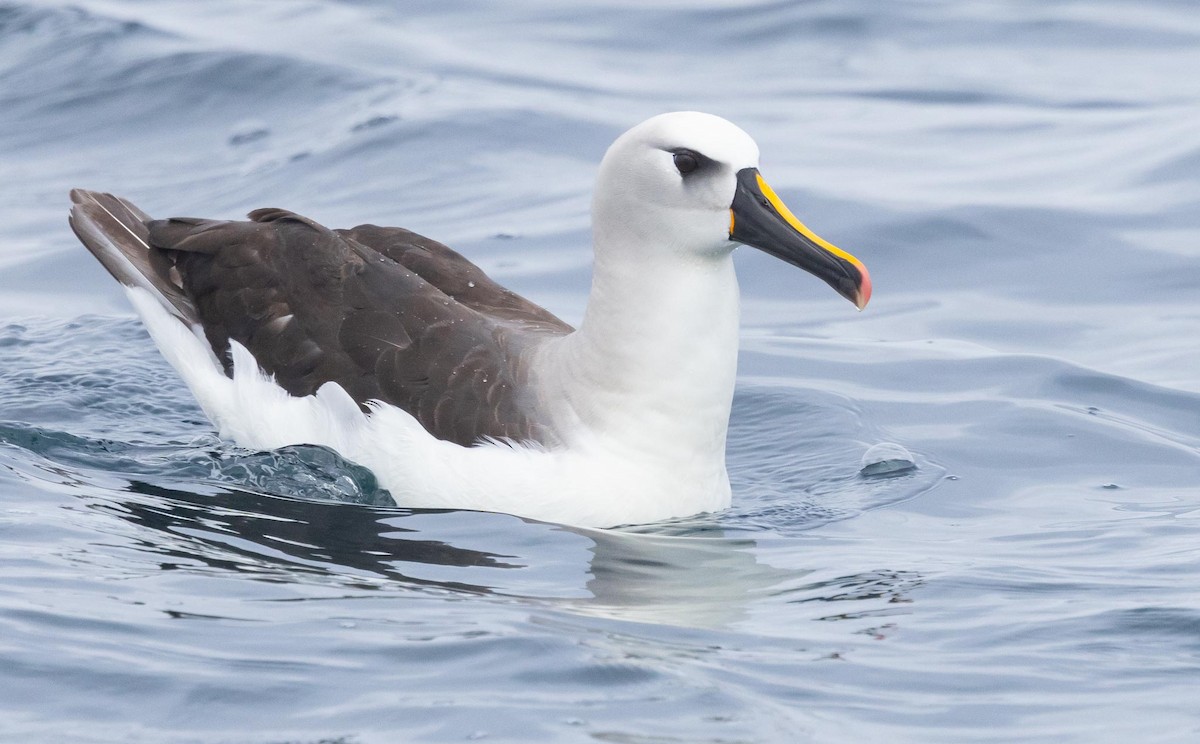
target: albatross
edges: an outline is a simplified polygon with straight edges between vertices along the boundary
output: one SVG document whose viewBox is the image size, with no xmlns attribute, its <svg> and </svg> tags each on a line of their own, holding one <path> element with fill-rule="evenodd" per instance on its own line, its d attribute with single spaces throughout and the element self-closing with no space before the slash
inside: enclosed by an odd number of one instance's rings
<svg viewBox="0 0 1200 744">
<path fill-rule="evenodd" d="M 619 136 L 600 163 L 592 205 L 594 269 L 586 311 L 578 329 L 493 281 L 457 251 L 406 229 L 371 225 L 332 230 L 288 210 L 269 208 L 250 212 L 248 222 L 181 218 L 155 220 L 121 197 L 76 188 L 69 223 L 82 242 L 122 286 L 158 348 L 182 378 L 222 437 L 257 450 L 302 444 L 323 445 L 372 470 L 402 507 L 486 510 L 577 526 L 604 527 L 644 523 L 724 509 L 732 499 L 724 456 L 738 352 L 739 292 L 731 254 L 739 244 L 750 245 L 814 275 L 862 310 L 872 294 L 868 272 L 859 260 L 816 235 L 792 214 L 759 173 L 759 147 L 743 130 L 721 118 L 696 111 L 656 115 Z"/>
</svg>

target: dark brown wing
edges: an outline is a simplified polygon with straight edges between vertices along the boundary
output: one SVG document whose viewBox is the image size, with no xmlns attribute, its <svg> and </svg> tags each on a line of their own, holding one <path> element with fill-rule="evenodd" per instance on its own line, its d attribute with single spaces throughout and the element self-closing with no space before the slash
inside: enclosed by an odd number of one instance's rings
<svg viewBox="0 0 1200 744">
<path fill-rule="evenodd" d="M 151 218 L 131 203 L 111 194 L 74 188 L 70 193 L 72 207 L 69 217 L 70 226 L 80 240 L 101 264 L 122 284 L 147 290 L 170 312 L 190 324 L 198 322 L 195 307 L 179 285 L 179 277 L 161 254 L 149 249 L 147 224 Z"/>
<path fill-rule="evenodd" d="M 445 247 L 407 231 L 369 226 L 334 232 L 294 213 L 268 208 L 251 213 L 249 223 L 179 218 L 149 222 L 149 244 L 168 260 L 195 308 L 211 346 L 228 366 L 229 338 L 243 344 L 284 389 L 296 396 L 310 395 L 325 382 L 337 382 L 361 405 L 375 398 L 410 411 L 433 436 L 466 445 L 485 437 L 541 441 L 541 432 L 522 404 L 522 353 L 545 336 L 566 334 L 571 328 L 549 313 L 495 284 L 469 261 Z"/>
<path fill-rule="evenodd" d="M 572 328 L 551 313 L 492 280 L 480 268 L 446 245 L 403 228 L 365 224 L 348 230 L 334 230 L 338 234 L 371 248 L 414 272 L 441 291 L 459 302 L 492 318 L 517 321 L 527 326 L 543 327 L 552 331 L 571 332 Z"/>
</svg>

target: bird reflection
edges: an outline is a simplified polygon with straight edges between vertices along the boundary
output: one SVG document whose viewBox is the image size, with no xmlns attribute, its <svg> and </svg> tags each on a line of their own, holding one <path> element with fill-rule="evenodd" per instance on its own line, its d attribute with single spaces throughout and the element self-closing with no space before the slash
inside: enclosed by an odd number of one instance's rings
<svg viewBox="0 0 1200 744">
<path fill-rule="evenodd" d="M 523 600 L 573 613 L 639 622 L 701 628 L 732 628 L 750 616 L 751 609 L 770 597 L 786 603 L 846 603 L 868 611 L 846 610 L 846 619 L 885 611 L 873 604 L 906 602 L 906 592 L 919 582 L 903 572 L 875 571 L 826 579 L 808 569 L 780 568 L 762 562 L 756 539 L 728 536 L 716 517 L 701 518 L 657 532 L 579 529 L 527 521 L 499 514 L 413 510 L 282 497 L 224 486 L 210 488 L 134 480 L 116 500 L 98 499 L 91 504 L 146 530 L 135 547 L 153 555 L 161 570 L 213 570 L 265 581 L 334 583 L 350 592 L 411 590 L 447 592 Z M 823 613 L 818 619 L 837 619 L 838 613 Z"/>
<path fill-rule="evenodd" d="M 298 500 L 227 488 L 206 494 L 134 480 L 127 490 L 132 494 L 156 498 L 149 500 L 131 498 L 120 501 L 126 520 L 172 537 L 167 542 L 142 541 L 142 547 L 175 559 L 166 569 L 199 560 L 210 567 L 239 572 L 321 574 L 343 578 L 350 587 L 378 588 L 378 580 L 397 581 L 417 586 L 430 586 L 463 592 L 490 593 L 489 587 L 460 581 L 433 581 L 408 575 L 396 568 L 396 564 L 425 564 L 456 567 L 520 568 L 519 564 L 506 562 L 510 558 L 423 538 L 420 533 L 379 519 L 381 510 L 342 504 Z M 403 517 L 408 511 L 397 509 L 385 515 Z"/>
</svg>

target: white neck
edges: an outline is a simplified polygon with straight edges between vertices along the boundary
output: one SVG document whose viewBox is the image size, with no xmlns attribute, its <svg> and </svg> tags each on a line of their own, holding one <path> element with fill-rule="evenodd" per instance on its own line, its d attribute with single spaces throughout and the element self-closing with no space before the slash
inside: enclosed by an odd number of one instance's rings
<svg viewBox="0 0 1200 744">
<path fill-rule="evenodd" d="M 545 350 L 549 389 L 554 390 L 550 413 L 565 444 L 569 446 L 584 438 L 635 457 L 644 454 L 658 461 L 724 476 L 725 440 L 736 373 L 739 318 L 739 292 L 730 253 L 684 259 L 676 256 L 627 260 L 634 252 L 610 251 L 598 254 L 588 306 L 580 329 Z"/>
</svg>

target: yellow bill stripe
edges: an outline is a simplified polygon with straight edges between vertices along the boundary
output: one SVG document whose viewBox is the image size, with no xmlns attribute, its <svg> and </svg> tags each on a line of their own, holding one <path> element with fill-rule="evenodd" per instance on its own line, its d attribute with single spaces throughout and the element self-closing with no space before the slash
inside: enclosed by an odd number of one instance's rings
<svg viewBox="0 0 1200 744">
<path fill-rule="evenodd" d="M 863 265 L 857 258 L 830 243 L 817 235 L 800 221 L 786 206 L 760 174 L 756 174 L 757 183 L 762 193 L 768 200 L 772 206 L 787 223 L 808 239 L 833 255 L 850 262 L 865 272 Z"/>
</svg>

